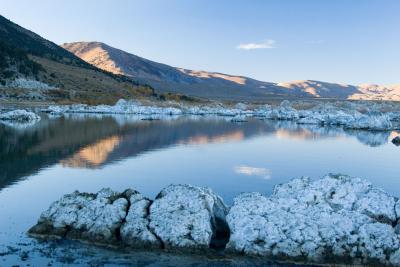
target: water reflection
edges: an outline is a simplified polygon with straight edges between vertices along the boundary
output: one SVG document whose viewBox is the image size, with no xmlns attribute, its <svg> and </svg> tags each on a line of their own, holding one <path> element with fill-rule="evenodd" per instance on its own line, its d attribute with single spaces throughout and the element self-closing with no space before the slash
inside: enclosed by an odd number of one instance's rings
<svg viewBox="0 0 400 267">
<path fill-rule="evenodd" d="M 248 166 L 244 165 L 234 166 L 234 171 L 239 174 L 247 175 L 248 176 L 257 176 L 267 180 L 271 179 L 272 175 L 272 173 L 270 169 L 258 167 Z"/>
<path fill-rule="evenodd" d="M 360 130 L 344 129 L 340 127 L 336 127 L 330 126 L 323 127 L 316 125 L 298 124 L 293 122 L 287 121 L 281 121 L 276 124 L 276 136 L 279 138 L 287 138 L 303 140 L 312 139 L 318 139 L 329 138 L 333 137 L 338 138 L 348 136 L 352 136 L 356 137 L 359 142 L 366 145 L 371 147 L 375 147 L 383 145 L 387 143 L 391 140 L 391 136 L 397 135 L 395 131 L 372 131 Z"/>
<path fill-rule="evenodd" d="M 392 133 L 388 132 L 377 132 L 346 130 L 334 127 L 320 127 L 313 125 L 299 125 L 295 123 L 282 121 L 269 121 L 251 120 L 246 123 L 237 124 L 218 118 L 171 118 L 167 120 L 150 121 L 124 116 L 90 116 L 86 115 L 68 118 L 44 119 L 33 127 L 25 128 L 16 128 L 0 125 L 0 189 L 11 183 L 36 172 L 45 167 L 60 163 L 65 167 L 82 168 L 99 168 L 125 158 L 134 157 L 147 151 L 164 148 L 173 145 L 189 145 L 238 141 L 260 135 L 275 135 L 279 138 L 287 139 L 312 140 L 328 138 L 343 138 L 347 136 L 353 136 L 360 142 L 373 148 L 387 143 Z M 263 173 L 268 176 L 267 171 L 257 171 Z"/>
<path fill-rule="evenodd" d="M 221 143 L 231 141 L 239 141 L 244 139 L 244 134 L 242 130 L 238 130 L 231 133 L 228 133 L 220 135 L 212 136 L 202 135 L 190 137 L 188 140 L 184 140 L 180 142 L 178 143 L 180 144 L 195 144 L 199 145 L 202 144 L 217 143 Z"/>
<path fill-rule="evenodd" d="M 81 149 L 71 157 L 59 162 L 64 166 L 69 167 L 80 167 L 91 168 L 99 166 L 106 162 L 111 152 L 113 152 L 115 148 L 119 145 L 122 140 L 122 137 L 116 136 L 112 136 L 101 140 L 95 143 Z"/>
</svg>

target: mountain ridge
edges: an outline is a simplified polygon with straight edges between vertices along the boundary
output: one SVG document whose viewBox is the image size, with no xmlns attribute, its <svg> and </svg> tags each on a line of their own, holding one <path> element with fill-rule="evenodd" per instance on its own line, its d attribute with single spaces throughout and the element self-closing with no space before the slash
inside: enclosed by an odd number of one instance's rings
<svg viewBox="0 0 400 267">
<path fill-rule="evenodd" d="M 372 84 L 354 85 L 334 83 L 312 80 L 303 80 L 278 83 L 261 81 L 240 75 L 231 75 L 218 72 L 212 72 L 174 67 L 161 63 L 149 60 L 136 55 L 110 46 L 104 43 L 97 42 L 83 42 L 63 43 L 62 47 L 89 63 L 99 68 L 115 73 L 128 76 L 149 84 L 157 90 L 164 92 L 171 91 L 196 96 L 212 98 L 243 99 L 243 100 L 268 98 L 272 97 L 317 98 L 352 99 L 381 100 L 400 100 L 400 85 L 385 86 Z"/>
</svg>

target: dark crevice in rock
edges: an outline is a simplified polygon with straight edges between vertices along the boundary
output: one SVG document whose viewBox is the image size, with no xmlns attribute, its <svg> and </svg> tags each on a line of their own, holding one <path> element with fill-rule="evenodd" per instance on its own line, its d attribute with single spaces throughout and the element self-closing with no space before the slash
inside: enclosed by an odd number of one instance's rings
<svg viewBox="0 0 400 267">
<path fill-rule="evenodd" d="M 396 234 L 400 234 L 400 228 L 399 219 L 396 220 L 396 221 L 392 223 L 392 226 L 395 230 Z"/>
<path fill-rule="evenodd" d="M 394 222 L 389 218 L 383 215 L 377 215 L 367 211 L 363 211 L 362 213 L 367 216 L 376 221 L 377 222 L 390 225 L 391 225 L 392 227 Z"/>
<path fill-rule="evenodd" d="M 165 196 L 165 193 L 162 191 L 164 190 L 161 191 L 156 195 L 155 200 L 159 199 Z"/>
<path fill-rule="evenodd" d="M 62 236 L 62 238 L 66 238 L 67 235 L 71 232 L 72 228 L 70 225 L 66 225 L 65 227 L 65 231 Z"/>
<path fill-rule="evenodd" d="M 229 241 L 230 235 L 230 230 L 228 225 L 225 219 L 220 218 L 216 217 L 213 226 L 215 230 L 210 243 L 210 248 L 221 251 L 225 249 L 226 246 Z"/>
<path fill-rule="evenodd" d="M 124 198 L 126 199 L 128 204 L 127 205 L 125 212 L 125 215 L 120 224 L 119 227 L 116 228 L 115 233 L 115 237 L 118 242 L 122 240 L 121 235 L 121 229 L 126 222 L 126 219 L 128 215 L 130 208 L 132 204 L 130 200 L 130 199 L 133 194 L 135 194 L 139 193 L 138 191 L 131 189 L 127 189 L 115 198 L 112 202 L 120 198 Z"/>
<path fill-rule="evenodd" d="M 165 249 L 165 244 L 162 240 L 151 228 L 149 224 L 150 224 L 150 217 L 149 219 L 150 212 L 150 208 L 153 203 L 153 201 L 149 199 L 149 203 L 146 208 L 146 217 L 148 221 L 148 224 L 146 226 L 149 232 L 151 232 L 158 241 L 161 249 Z"/>
<path fill-rule="evenodd" d="M 395 218 L 396 218 L 394 222 L 393 220 L 392 227 L 396 227 L 397 226 L 399 222 L 399 218 L 400 214 L 398 214 L 396 209 L 396 205 L 399 200 L 399 198 L 398 197 L 394 197 L 395 201 L 393 209 L 394 209 Z"/>
<path fill-rule="evenodd" d="M 125 199 L 126 199 L 128 204 L 127 205 L 125 212 L 125 216 L 122 220 L 119 226 L 116 228 L 115 233 L 115 237 L 117 241 L 121 241 L 122 240 L 121 235 L 121 229 L 126 222 L 126 217 L 127 217 L 131 206 L 130 197 L 126 197 L 125 195 Z"/>
</svg>

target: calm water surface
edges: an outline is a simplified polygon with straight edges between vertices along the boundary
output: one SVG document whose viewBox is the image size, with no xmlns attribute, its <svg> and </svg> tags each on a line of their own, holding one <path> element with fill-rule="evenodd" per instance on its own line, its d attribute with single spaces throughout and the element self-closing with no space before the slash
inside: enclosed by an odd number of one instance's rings
<svg viewBox="0 0 400 267">
<path fill-rule="evenodd" d="M 315 179 L 331 172 L 348 174 L 365 178 L 396 196 L 400 196 L 400 173 L 397 167 L 400 150 L 389 141 L 397 132 L 386 132 L 346 131 L 340 128 L 322 128 L 314 126 L 302 126 L 286 122 L 251 120 L 245 123 L 233 123 L 224 118 L 186 117 L 150 121 L 131 116 L 96 116 L 76 115 L 71 117 L 50 119 L 45 118 L 33 127 L 25 128 L 0 125 L 0 266 L 7 266 L 15 264 L 36 266 L 70 264 L 110 265 L 177 266 L 209 266 L 218 265 L 231 266 L 266 265 L 254 259 L 236 259 L 213 256 L 190 256 L 140 252 L 132 253 L 95 248 L 74 242 L 62 241 L 40 243 L 25 236 L 26 230 L 35 223 L 41 212 L 62 195 L 76 190 L 94 192 L 104 187 L 120 190 L 133 187 L 152 199 L 162 188 L 172 183 L 184 183 L 210 187 L 230 205 L 236 195 L 242 192 L 257 191 L 270 195 L 274 185 L 305 175 Z"/>
</svg>

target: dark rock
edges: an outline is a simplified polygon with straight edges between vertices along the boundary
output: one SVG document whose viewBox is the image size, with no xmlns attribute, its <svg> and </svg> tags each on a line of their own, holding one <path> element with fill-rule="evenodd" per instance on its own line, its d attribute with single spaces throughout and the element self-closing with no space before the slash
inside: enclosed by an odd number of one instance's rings
<svg viewBox="0 0 400 267">
<path fill-rule="evenodd" d="M 392 141 L 393 144 L 397 146 L 400 146 L 400 136 L 396 136 L 398 137 L 395 137 Z"/>
</svg>

